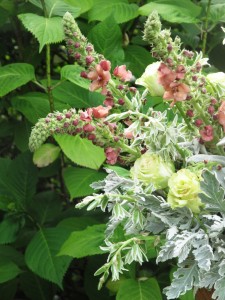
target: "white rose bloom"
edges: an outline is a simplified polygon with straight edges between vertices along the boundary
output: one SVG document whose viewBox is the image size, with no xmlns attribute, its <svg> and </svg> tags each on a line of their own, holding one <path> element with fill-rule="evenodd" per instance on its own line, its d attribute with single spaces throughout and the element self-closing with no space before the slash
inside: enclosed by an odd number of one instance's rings
<svg viewBox="0 0 225 300">
<path fill-rule="evenodd" d="M 161 63 L 162 62 L 157 62 L 150 64 L 145 70 L 145 71 L 141 77 L 137 79 L 135 83 L 139 85 L 141 85 L 147 88 L 150 92 L 152 96 L 163 96 L 163 95 L 165 91 L 163 87 L 158 81 L 158 69 Z"/>
<path fill-rule="evenodd" d="M 207 75 L 206 77 L 208 81 L 211 85 L 215 86 L 218 94 L 220 97 L 225 95 L 225 73 L 221 72 L 215 72 L 217 73 L 212 73 Z"/>
</svg>

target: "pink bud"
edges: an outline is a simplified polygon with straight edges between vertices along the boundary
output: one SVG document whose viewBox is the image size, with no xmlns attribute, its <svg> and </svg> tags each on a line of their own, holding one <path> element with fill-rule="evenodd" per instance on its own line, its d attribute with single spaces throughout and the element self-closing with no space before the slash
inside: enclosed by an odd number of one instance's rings
<svg viewBox="0 0 225 300">
<path fill-rule="evenodd" d="M 188 114 L 186 115 L 191 118 L 195 115 L 194 114 L 193 110 L 187 110 L 186 114 Z"/>
<path fill-rule="evenodd" d="M 210 105 L 208 108 L 208 113 L 211 115 L 213 115 L 214 111 L 215 111 L 214 106 Z"/>
<path fill-rule="evenodd" d="M 137 92 L 137 89 L 135 87 L 131 87 L 129 88 L 130 92 L 135 93 Z"/>
<path fill-rule="evenodd" d="M 89 55 L 90 56 L 87 56 L 85 60 L 87 65 L 91 64 L 94 60 L 94 58 L 93 57 Z"/>
<path fill-rule="evenodd" d="M 199 127 L 203 124 L 203 121 L 200 119 L 196 119 L 195 124 L 198 128 Z"/>
<path fill-rule="evenodd" d="M 199 80 L 198 79 L 198 77 L 199 76 L 196 75 L 192 76 L 192 80 L 195 81 Z"/>
<path fill-rule="evenodd" d="M 86 72 L 84 71 L 83 70 L 80 74 L 80 77 L 84 78 L 88 78 L 88 76 Z"/>
<path fill-rule="evenodd" d="M 118 104 L 120 105 L 124 105 L 125 103 L 125 101 L 121 98 L 119 99 L 118 100 Z"/>
<path fill-rule="evenodd" d="M 79 48 L 80 47 L 80 43 L 79 42 L 75 42 L 74 45 L 75 48 Z"/>
<path fill-rule="evenodd" d="M 88 45 L 86 48 L 87 53 L 88 52 L 92 52 L 93 50 L 93 49 L 92 45 Z"/>
<path fill-rule="evenodd" d="M 94 117 L 97 118 L 106 118 L 104 117 L 108 116 L 109 110 L 109 108 L 104 107 L 100 105 L 100 106 L 92 108 L 92 112 Z"/>
<path fill-rule="evenodd" d="M 81 54 L 79 53 L 75 53 L 74 57 L 77 61 L 78 60 L 81 58 Z"/>
<path fill-rule="evenodd" d="M 106 60 L 101 60 L 99 64 L 100 64 L 101 68 L 105 71 L 109 71 L 111 69 L 111 65 L 110 61 Z"/>
<path fill-rule="evenodd" d="M 86 132 L 91 132 L 95 130 L 95 127 L 89 123 L 90 124 L 87 124 L 83 126 L 83 130 Z"/>
<path fill-rule="evenodd" d="M 216 105 L 217 104 L 217 100 L 215 98 L 211 98 L 211 103 L 212 105 Z"/>
<path fill-rule="evenodd" d="M 59 115 L 55 118 L 59 121 L 60 121 L 64 118 L 60 115 Z"/>
<path fill-rule="evenodd" d="M 171 52 L 173 48 L 171 44 L 169 44 L 167 45 L 167 49 L 170 53 Z"/>
<path fill-rule="evenodd" d="M 87 136 L 88 140 L 91 140 L 92 141 L 96 139 L 96 135 L 94 134 L 90 134 Z"/>
<path fill-rule="evenodd" d="M 71 118 L 72 114 L 69 112 L 68 112 L 65 114 L 66 118 L 69 118 L 67 119 Z"/>
<path fill-rule="evenodd" d="M 113 107 L 114 106 L 114 102 L 113 98 L 109 97 L 105 99 L 103 103 L 104 103 L 105 106 L 109 107 Z"/>
<path fill-rule="evenodd" d="M 75 126 L 77 126 L 79 122 L 79 120 L 77 119 L 75 120 L 71 123 Z"/>
<path fill-rule="evenodd" d="M 67 122 L 65 122 L 63 126 L 64 128 L 68 128 L 70 124 Z"/>
</svg>

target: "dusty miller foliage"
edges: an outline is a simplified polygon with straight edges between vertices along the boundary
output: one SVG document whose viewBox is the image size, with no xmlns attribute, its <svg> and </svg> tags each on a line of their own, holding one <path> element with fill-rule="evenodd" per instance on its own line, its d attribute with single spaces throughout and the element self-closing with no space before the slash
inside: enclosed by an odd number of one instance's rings
<svg viewBox="0 0 225 300">
<path fill-rule="evenodd" d="M 224 190 L 214 174 L 206 170 L 203 175 L 204 181 L 201 182 L 201 191 L 200 197 L 206 208 L 200 214 L 194 215 L 187 207 L 172 210 L 163 197 L 156 193 L 149 193 L 147 188 L 142 186 L 141 182 L 136 182 L 128 178 L 122 177 L 112 170 L 107 170 L 108 174 L 105 180 L 91 184 L 96 191 L 102 190 L 102 193 L 87 197 L 81 203 L 76 206 L 80 208 L 87 206 L 88 211 L 99 206 L 103 211 L 108 210 L 111 214 L 107 227 L 106 236 L 106 247 L 101 248 L 109 253 L 108 262 L 96 272 L 96 275 L 103 274 L 100 280 L 100 287 L 107 278 L 111 269 L 113 280 L 119 279 L 119 274 L 126 270 L 126 265 L 134 261 L 141 263 L 147 259 L 146 247 L 145 243 L 154 235 L 163 237 L 165 240 L 160 247 L 157 259 L 157 263 L 177 258 L 177 269 L 173 276 L 171 285 L 163 290 L 168 299 L 176 299 L 192 288 L 215 288 L 213 298 L 220 300 L 225 299 L 225 282 L 224 278 L 225 272 L 225 244 L 224 240 L 225 218 L 225 209 Z M 114 232 L 121 225 L 125 233 L 125 240 L 116 243 L 111 241 Z M 155 241 L 157 244 L 157 237 Z"/>
</svg>

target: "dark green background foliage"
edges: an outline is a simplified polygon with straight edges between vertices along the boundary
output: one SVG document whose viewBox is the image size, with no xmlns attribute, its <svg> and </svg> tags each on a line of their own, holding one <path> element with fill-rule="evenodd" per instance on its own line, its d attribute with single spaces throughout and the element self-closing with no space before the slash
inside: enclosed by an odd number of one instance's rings
<svg viewBox="0 0 225 300">
<path fill-rule="evenodd" d="M 89 93 L 88 82 L 79 77 L 80 67 L 72 67 L 73 62 L 68 59 L 63 38 L 62 17 L 67 10 L 76 18 L 82 32 L 94 45 L 96 50 L 112 62 L 113 67 L 119 64 L 126 64 L 137 79 L 142 74 L 146 66 L 154 61 L 149 52 L 149 48 L 142 39 L 143 25 L 147 16 L 152 10 L 157 9 L 162 18 L 164 27 L 171 27 L 173 34 L 181 37 L 184 46 L 193 50 L 203 49 L 204 54 L 210 57 L 213 67 L 223 71 L 225 49 L 222 45 L 224 34 L 220 27 L 225 21 L 225 5 L 223 0 L 202 1 L 178 0 L 158 0 L 152 1 L 130 0 L 0 0 L 0 139 L 1 143 L 0 174 L 0 300 L 21 299 L 53 299 L 127 300 L 149 299 L 154 300 L 163 299 L 160 290 L 169 283 L 169 273 L 174 270 L 168 265 L 155 266 L 154 261 L 155 253 L 153 244 L 149 244 L 149 256 L 150 262 L 140 266 L 131 265 L 119 282 L 109 282 L 101 291 L 97 291 L 98 278 L 92 275 L 107 260 L 98 246 L 103 245 L 105 225 L 108 216 L 96 211 L 92 213 L 74 210 L 74 204 L 83 197 L 92 193 L 90 183 L 105 178 L 105 172 L 102 166 L 104 159 L 104 151 L 79 137 L 57 136 L 56 141 L 51 140 L 33 156 L 28 149 L 28 139 L 32 127 L 40 117 L 44 117 L 53 109 L 61 111 L 68 108 L 86 108 L 102 104 L 103 98 L 99 93 Z M 150 103 L 163 110 L 164 104 L 154 97 Z M 182 297 L 183 300 L 193 299 L 190 294 Z M 150 278 L 146 281 L 135 281 L 140 277 Z M 208 4 L 211 8 L 206 19 Z"/>
</svg>

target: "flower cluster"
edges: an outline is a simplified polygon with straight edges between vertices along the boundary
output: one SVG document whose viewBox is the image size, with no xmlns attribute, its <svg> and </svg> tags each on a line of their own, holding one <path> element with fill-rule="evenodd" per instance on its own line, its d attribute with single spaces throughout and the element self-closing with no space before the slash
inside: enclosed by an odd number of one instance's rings
<svg viewBox="0 0 225 300">
<path fill-rule="evenodd" d="M 76 207 L 88 206 L 88 210 L 98 207 L 111 213 L 106 234 L 106 247 L 101 248 L 109 253 L 109 258 L 106 264 L 95 273 L 103 274 L 100 280 L 100 286 L 106 281 L 111 269 L 113 281 L 125 270 L 125 265 L 136 261 L 140 263 L 149 258 L 142 245 L 156 235 L 161 235 L 164 241 L 159 250 L 157 262 L 177 258 L 178 269 L 174 274 L 172 285 L 164 290 L 168 299 L 177 299 L 189 289 L 210 286 L 208 279 L 215 270 L 218 277 L 211 279 L 215 289 L 214 295 L 218 295 L 222 289 L 220 282 L 224 274 L 219 261 L 225 261 L 224 225 L 225 221 L 224 196 L 225 192 L 224 171 L 225 162 L 223 140 L 225 129 L 225 101 L 221 99 L 225 92 L 225 88 L 221 81 L 223 74 L 203 76 L 202 69 L 206 62 L 200 54 L 182 49 L 179 37 L 172 40 L 170 30 L 161 30 L 161 24 L 157 13 L 153 12 L 146 22 L 143 38 L 152 45 L 152 54 L 158 61 L 148 66 L 142 76 L 136 80 L 136 84 L 146 87 L 143 93 L 128 84 L 134 75 L 123 65 L 111 70 L 111 63 L 101 55 L 95 52 L 93 47 L 81 33 L 73 18 L 67 13 L 64 18 L 64 26 L 69 54 L 85 69 L 80 75 L 90 81 L 90 91 L 99 91 L 106 97 L 102 105 L 78 111 L 73 109 L 52 113 L 38 122 L 32 131 L 30 139 L 30 150 L 35 151 L 50 135 L 61 134 L 78 135 L 105 149 L 106 163 L 113 165 L 117 163 L 126 167 L 120 170 L 121 175 L 109 169 L 105 180 L 91 185 L 97 192 L 87 197 Z M 177 114 L 172 122 L 167 119 L 167 112 L 161 112 L 145 107 L 146 98 L 148 93 L 153 96 L 159 96 L 165 101 L 171 101 L 170 108 Z M 116 243 L 109 241 L 118 225 L 122 226 L 125 234 L 132 237 Z"/>
</svg>

